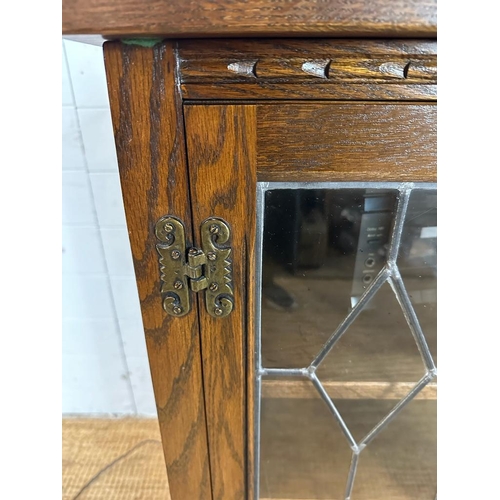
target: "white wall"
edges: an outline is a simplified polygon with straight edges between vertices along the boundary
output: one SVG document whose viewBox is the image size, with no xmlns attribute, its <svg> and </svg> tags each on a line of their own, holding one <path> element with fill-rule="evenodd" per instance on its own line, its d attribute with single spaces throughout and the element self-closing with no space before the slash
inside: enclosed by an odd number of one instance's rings
<svg viewBox="0 0 500 500">
<path fill-rule="evenodd" d="M 62 365 L 63 375 L 62 404 L 64 414 L 121 414 L 156 415 L 155 408 L 130 249 L 122 200 L 106 85 L 102 48 L 64 40 L 63 44 L 62 63 L 62 179 L 63 185 L 62 218 L 63 340 Z"/>
</svg>

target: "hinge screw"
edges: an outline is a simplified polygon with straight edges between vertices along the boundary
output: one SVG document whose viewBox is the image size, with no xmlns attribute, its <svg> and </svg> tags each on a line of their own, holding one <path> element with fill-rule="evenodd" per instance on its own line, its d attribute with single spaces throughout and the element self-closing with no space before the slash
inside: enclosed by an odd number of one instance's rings
<svg viewBox="0 0 500 500">
<path fill-rule="evenodd" d="M 182 308 L 178 306 L 174 306 L 173 309 L 174 314 L 178 315 L 182 313 Z"/>
<path fill-rule="evenodd" d="M 210 233 L 213 234 L 218 234 L 220 230 L 220 228 L 218 224 L 212 224 L 209 229 Z"/>
<path fill-rule="evenodd" d="M 172 232 L 174 228 L 172 224 L 170 223 L 166 223 L 164 226 L 164 230 L 167 232 Z"/>
<path fill-rule="evenodd" d="M 214 282 L 209 285 L 209 288 L 211 291 L 215 291 L 219 289 L 217 288 L 219 288 L 217 283 Z"/>
<path fill-rule="evenodd" d="M 207 258 L 211 261 L 215 261 L 217 257 L 215 253 L 214 252 L 210 252 L 207 254 Z"/>
<path fill-rule="evenodd" d="M 195 248 L 191 248 L 188 253 L 189 255 L 194 256 L 198 255 L 198 250 Z"/>
<path fill-rule="evenodd" d="M 223 311 L 220 307 L 216 307 L 214 311 L 217 316 L 218 316 L 222 315 Z"/>
<path fill-rule="evenodd" d="M 180 258 L 181 254 L 182 253 L 178 250 L 173 250 L 171 253 L 171 255 L 172 259 L 176 260 Z"/>
<path fill-rule="evenodd" d="M 174 282 L 174 288 L 178 290 L 183 288 L 183 284 L 182 281 L 178 280 Z"/>
</svg>

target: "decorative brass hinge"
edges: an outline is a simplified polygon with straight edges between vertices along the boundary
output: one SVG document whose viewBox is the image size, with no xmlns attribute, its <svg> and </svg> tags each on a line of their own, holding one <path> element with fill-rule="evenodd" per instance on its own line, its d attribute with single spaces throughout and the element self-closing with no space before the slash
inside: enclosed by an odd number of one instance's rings
<svg viewBox="0 0 500 500">
<path fill-rule="evenodd" d="M 232 272 L 231 261 L 231 248 L 223 245 L 228 243 L 231 235 L 229 225 L 222 219 L 213 217 L 206 220 L 201 224 L 201 240 L 202 248 L 187 248 L 184 225 L 178 218 L 168 215 L 163 217 L 156 223 L 155 232 L 157 239 L 161 242 L 156 245 L 160 258 L 161 293 L 163 300 L 163 308 L 167 313 L 177 317 L 185 316 L 191 309 L 191 297 L 190 290 L 196 292 L 205 291 L 205 300 L 207 312 L 214 317 L 221 318 L 229 315 L 233 308 Z"/>
</svg>

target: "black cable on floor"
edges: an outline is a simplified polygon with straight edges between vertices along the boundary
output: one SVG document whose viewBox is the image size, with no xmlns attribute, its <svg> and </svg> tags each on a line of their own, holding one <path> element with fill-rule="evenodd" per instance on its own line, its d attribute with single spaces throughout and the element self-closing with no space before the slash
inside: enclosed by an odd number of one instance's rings
<svg viewBox="0 0 500 500">
<path fill-rule="evenodd" d="M 140 442 L 123 454 L 118 457 L 103 468 L 88 481 L 73 498 L 72 500 L 77 500 L 86 489 L 90 486 L 105 472 L 139 448 L 149 443 L 157 443 L 161 445 L 161 441 L 159 440 L 148 439 Z"/>
</svg>

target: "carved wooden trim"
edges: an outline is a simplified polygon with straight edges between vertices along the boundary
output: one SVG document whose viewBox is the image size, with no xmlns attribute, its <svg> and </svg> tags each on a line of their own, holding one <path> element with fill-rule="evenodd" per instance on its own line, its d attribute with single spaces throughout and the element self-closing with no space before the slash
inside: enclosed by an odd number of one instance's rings
<svg viewBox="0 0 500 500">
<path fill-rule="evenodd" d="M 378 83 L 435 84 L 437 80 L 436 41 L 389 40 L 377 41 L 320 39 L 318 40 L 279 40 L 183 41 L 179 42 L 179 66 L 181 81 L 185 84 L 206 84 L 238 82 L 308 83 L 315 81 L 320 85 L 345 82 L 350 83 Z"/>
</svg>

